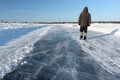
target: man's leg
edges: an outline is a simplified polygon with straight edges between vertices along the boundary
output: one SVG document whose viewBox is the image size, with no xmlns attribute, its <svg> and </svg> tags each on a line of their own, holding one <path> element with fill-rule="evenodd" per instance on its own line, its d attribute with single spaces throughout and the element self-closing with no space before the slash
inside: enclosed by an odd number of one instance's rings
<svg viewBox="0 0 120 80">
<path fill-rule="evenodd" d="M 83 32 L 80 32 L 80 39 L 84 38 L 83 37 Z"/>
<path fill-rule="evenodd" d="M 85 41 L 87 37 L 87 33 L 85 32 L 84 32 L 84 39 Z"/>
<path fill-rule="evenodd" d="M 80 27 L 80 39 L 84 38 L 83 37 L 83 27 Z"/>
<path fill-rule="evenodd" d="M 86 40 L 87 36 L 87 27 L 85 27 L 84 30 L 84 40 Z"/>
</svg>

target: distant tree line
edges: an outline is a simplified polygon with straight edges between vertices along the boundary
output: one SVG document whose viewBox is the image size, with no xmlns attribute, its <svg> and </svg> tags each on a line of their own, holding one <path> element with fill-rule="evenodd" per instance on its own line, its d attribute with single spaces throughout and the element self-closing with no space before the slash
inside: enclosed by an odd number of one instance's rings
<svg viewBox="0 0 120 80">
<path fill-rule="evenodd" d="M 28 21 L 22 22 L 9 22 L 2 20 L 0 20 L 0 23 L 29 23 L 42 24 L 77 24 L 79 22 L 26 22 Z M 92 21 L 92 23 L 116 23 L 120 24 L 120 21 Z"/>
<path fill-rule="evenodd" d="M 0 23 L 7 23 L 7 21 L 1 20 L 0 19 Z"/>
<path fill-rule="evenodd" d="M 79 22 L 34 22 L 32 23 L 43 24 L 77 24 Z M 120 21 L 92 21 L 92 23 L 116 23 L 120 24 Z"/>
</svg>

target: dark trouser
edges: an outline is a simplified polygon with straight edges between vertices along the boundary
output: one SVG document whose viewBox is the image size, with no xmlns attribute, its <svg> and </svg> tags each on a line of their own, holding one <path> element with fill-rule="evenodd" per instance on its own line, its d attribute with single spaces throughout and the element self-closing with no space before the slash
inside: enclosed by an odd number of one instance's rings
<svg viewBox="0 0 120 80">
<path fill-rule="evenodd" d="M 80 28 L 80 32 L 88 33 L 87 32 L 87 26 L 81 26 Z"/>
<path fill-rule="evenodd" d="M 80 38 L 81 40 L 83 36 L 84 36 L 84 40 L 86 40 L 87 34 L 87 26 L 81 26 L 80 29 Z M 83 34 L 84 31 L 84 35 Z"/>
</svg>

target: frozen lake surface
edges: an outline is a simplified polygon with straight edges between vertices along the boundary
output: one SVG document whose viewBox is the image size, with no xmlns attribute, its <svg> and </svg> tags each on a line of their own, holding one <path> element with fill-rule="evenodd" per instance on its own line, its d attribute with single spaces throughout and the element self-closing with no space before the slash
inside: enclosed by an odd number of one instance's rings
<svg viewBox="0 0 120 80">
<path fill-rule="evenodd" d="M 119 32 L 119 28 L 114 28 L 110 26 L 110 29 L 104 33 L 96 31 L 92 28 L 96 25 L 92 25 L 89 32 L 88 33 L 88 37 L 86 41 L 80 40 L 79 39 L 79 27 L 76 25 L 49 25 L 51 26 L 43 27 L 33 31 L 25 36 L 20 38 L 20 39 L 21 41 L 23 37 L 23 41 L 22 42 L 16 39 L 15 42 L 10 43 L 11 44 L 19 43 L 17 46 L 20 44 L 24 44 L 24 39 L 27 40 L 27 39 L 31 41 L 24 45 L 25 46 L 17 47 L 20 49 L 16 51 L 18 52 L 22 51 L 24 48 L 24 51 L 28 50 L 28 53 L 22 53 L 23 55 L 22 54 L 23 58 L 19 53 L 19 57 L 18 55 L 17 58 L 21 57 L 22 59 L 18 59 L 15 66 L 14 58 L 9 64 L 11 64 L 15 67 L 10 68 L 11 70 L 7 72 L 11 72 L 7 74 L 6 74 L 2 80 L 120 80 L 120 42 L 117 41 L 120 40 L 120 38 L 118 34 Z M 5 68 L 4 67 L 4 71 L 9 69 Z M 27 47 L 29 49 L 26 49 L 26 45 Z M 3 64 L 7 66 L 8 64 Z M 6 44 L 9 45 L 8 47 L 12 45 Z M 98 23 L 96 26 L 99 25 Z M 32 49 L 29 48 L 33 47 L 32 48 Z M 104 29 L 106 28 L 105 26 Z"/>
</svg>

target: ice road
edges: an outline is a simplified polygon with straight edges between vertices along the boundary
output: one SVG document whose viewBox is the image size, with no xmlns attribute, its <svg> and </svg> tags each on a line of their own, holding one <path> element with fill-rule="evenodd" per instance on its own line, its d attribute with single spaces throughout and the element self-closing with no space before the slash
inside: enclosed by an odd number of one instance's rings
<svg viewBox="0 0 120 80">
<path fill-rule="evenodd" d="M 120 40 L 120 37 L 115 35 L 119 30 L 120 29 L 112 29 L 107 33 L 101 33 L 94 31 L 89 31 L 88 35 L 88 39 L 86 41 L 80 40 L 79 39 L 79 28 L 76 26 L 71 27 L 67 26 L 56 25 L 51 27 L 50 27 L 46 34 L 43 36 L 33 44 L 33 48 L 23 59 L 13 70 L 13 71 L 5 75 L 2 80 L 120 80 L 120 43 L 117 41 Z"/>
</svg>

